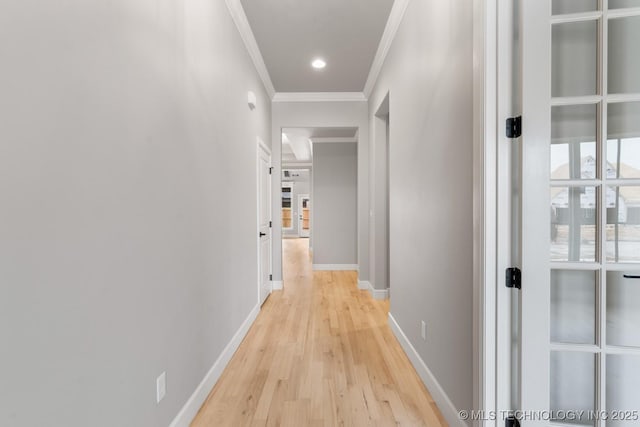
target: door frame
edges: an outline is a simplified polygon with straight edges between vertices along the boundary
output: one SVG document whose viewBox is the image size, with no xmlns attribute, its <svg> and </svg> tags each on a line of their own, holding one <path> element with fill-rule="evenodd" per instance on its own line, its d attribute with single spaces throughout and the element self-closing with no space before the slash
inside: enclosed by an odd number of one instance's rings
<svg viewBox="0 0 640 427">
<path fill-rule="evenodd" d="M 257 137 L 256 160 L 256 194 L 257 208 L 256 212 L 257 260 L 257 300 L 259 305 L 261 305 L 261 282 L 260 235 L 260 193 L 261 189 L 260 182 L 260 161 L 261 153 L 267 154 L 269 161 L 269 167 L 272 168 L 272 154 L 271 150 L 260 137 Z M 270 241 L 269 248 L 269 274 L 272 278 L 273 268 L 273 228 L 269 227 L 269 237 Z M 272 208 L 271 204 L 273 203 L 272 196 L 273 192 L 272 185 L 272 179 L 268 179 L 268 192 L 267 199 L 269 202 L 268 214 L 272 217 Z M 273 282 L 271 279 L 270 284 L 270 294 L 273 290 Z M 269 176 L 273 176 L 271 172 Z"/>
<path fill-rule="evenodd" d="M 513 363 L 512 311 L 517 302 L 517 291 L 506 288 L 504 278 L 506 268 L 513 266 L 518 256 L 515 246 L 518 238 L 513 208 L 517 201 L 512 192 L 515 165 L 512 159 L 517 153 L 517 142 L 507 138 L 504 129 L 505 120 L 520 113 L 519 82 L 516 77 L 518 56 L 518 22 L 516 18 L 520 1 L 504 0 L 473 0 L 473 93 L 474 97 L 473 110 L 473 207 L 474 211 L 473 242 L 474 276 L 473 283 L 473 361 L 473 409 L 481 411 L 482 419 L 468 421 L 469 425 L 502 427 L 507 413 L 516 409 L 518 396 L 513 393 L 512 378 L 517 377 L 517 364 Z"/>
<path fill-rule="evenodd" d="M 303 222 L 302 215 L 303 217 L 302 210 L 303 210 L 302 201 L 305 198 L 309 200 L 310 202 L 310 194 L 299 194 L 298 197 L 298 216 L 299 214 L 298 223 L 298 237 L 310 237 L 311 229 L 311 217 L 309 217 L 309 231 L 308 235 L 304 236 L 302 232 L 303 226 L 302 227 Z"/>
</svg>

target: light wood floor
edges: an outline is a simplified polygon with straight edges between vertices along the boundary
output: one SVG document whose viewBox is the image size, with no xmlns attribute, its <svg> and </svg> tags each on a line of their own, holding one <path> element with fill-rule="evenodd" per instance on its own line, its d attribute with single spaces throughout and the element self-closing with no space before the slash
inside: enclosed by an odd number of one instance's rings
<svg viewBox="0 0 640 427">
<path fill-rule="evenodd" d="M 284 290 L 274 292 L 265 303 L 257 319 L 193 422 L 193 427 L 226 426 L 447 426 L 445 421 L 387 325 L 388 301 L 374 301 L 368 292 L 357 290 L 357 272 L 312 272 L 308 251 L 308 239 L 283 239 L 284 253 Z"/>
</svg>

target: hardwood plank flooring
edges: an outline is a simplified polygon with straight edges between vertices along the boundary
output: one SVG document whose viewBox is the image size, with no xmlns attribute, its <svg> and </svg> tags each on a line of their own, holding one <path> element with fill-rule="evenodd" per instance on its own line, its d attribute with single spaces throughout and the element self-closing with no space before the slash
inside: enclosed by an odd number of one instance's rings
<svg viewBox="0 0 640 427">
<path fill-rule="evenodd" d="M 357 272 L 312 272 L 307 239 L 283 239 L 284 257 L 284 290 L 274 292 L 266 301 L 258 317 L 193 422 L 192 427 L 234 426 L 447 426 L 445 421 L 387 324 L 388 301 L 374 301 L 368 292 L 357 289 Z"/>
</svg>

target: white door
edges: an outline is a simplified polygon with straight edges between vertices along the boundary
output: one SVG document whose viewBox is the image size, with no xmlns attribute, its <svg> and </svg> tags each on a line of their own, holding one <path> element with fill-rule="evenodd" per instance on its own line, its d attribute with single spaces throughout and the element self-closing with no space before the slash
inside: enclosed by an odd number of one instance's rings
<svg viewBox="0 0 640 427">
<path fill-rule="evenodd" d="M 521 248 L 522 289 L 520 293 L 520 407 L 524 412 L 521 422 L 524 426 L 558 424 L 605 426 L 638 426 L 640 405 L 640 221 L 640 10 L 637 1 L 617 0 L 522 0 L 522 139 L 516 143 L 521 145 Z"/>
<path fill-rule="evenodd" d="M 258 243 L 259 265 L 259 300 L 260 304 L 264 303 L 271 291 L 271 240 L 272 236 L 271 229 L 271 176 L 270 172 L 271 162 L 271 157 L 270 150 L 260 140 L 258 143 Z"/>
<path fill-rule="evenodd" d="M 309 195 L 299 195 L 298 200 L 298 233 L 299 237 L 309 237 L 310 233 L 310 203 L 311 203 Z"/>
</svg>

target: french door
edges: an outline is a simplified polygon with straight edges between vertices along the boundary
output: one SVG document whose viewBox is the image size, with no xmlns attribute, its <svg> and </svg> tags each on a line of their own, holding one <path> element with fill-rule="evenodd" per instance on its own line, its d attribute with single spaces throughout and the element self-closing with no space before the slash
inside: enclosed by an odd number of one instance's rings
<svg viewBox="0 0 640 427">
<path fill-rule="evenodd" d="M 298 200 L 298 212 L 299 216 L 298 225 L 298 233 L 299 237 L 305 238 L 310 236 L 310 215 L 311 203 L 309 195 L 305 194 L 303 195 L 299 195 Z"/>
<path fill-rule="evenodd" d="M 520 420 L 524 426 L 542 425 L 639 426 L 640 396 L 640 0 L 521 0 L 522 137 L 521 142 L 521 249 L 522 289 L 520 293 Z"/>
</svg>

